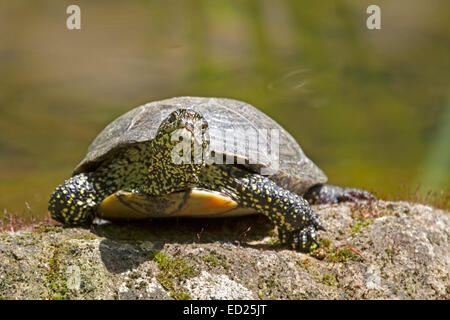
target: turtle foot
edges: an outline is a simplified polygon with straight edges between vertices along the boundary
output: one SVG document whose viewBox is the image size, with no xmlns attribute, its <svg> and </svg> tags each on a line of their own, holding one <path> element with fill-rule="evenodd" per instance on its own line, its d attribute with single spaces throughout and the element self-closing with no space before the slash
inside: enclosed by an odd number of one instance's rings
<svg viewBox="0 0 450 320">
<path fill-rule="evenodd" d="M 312 187 L 305 193 L 304 198 L 311 204 L 334 204 L 342 202 L 356 202 L 364 200 L 377 200 L 371 193 L 361 189 L 351 188 L 344 188 L 336 186 L 330 185 L 317 185 Z"/>
<path fill-rule="evenodd" d="M 314 243 L 318 246 L 320 245 L 318 235 L 316 228 L 312 225 L 311 225 L 301 230 L 291 231 L 279 231 L 279 237 L 281 243 L 290 245 L 293 249 L 298 250 L 304 252 L 309 252 L 312 244 Z"/>
</svg>

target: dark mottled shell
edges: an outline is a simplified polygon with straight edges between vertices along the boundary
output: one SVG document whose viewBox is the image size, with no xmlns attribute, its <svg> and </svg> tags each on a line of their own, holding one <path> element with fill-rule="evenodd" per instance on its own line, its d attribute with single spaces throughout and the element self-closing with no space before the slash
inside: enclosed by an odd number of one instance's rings
<svg viewBox="0 0 450 320">
<path fill-rule="evenodd" d="M 249 104 L 237 100 L 222 98 L 188 97 L 178 97 L 145 104 L 130 111 L 121 116 L 108 125 L 92 142 L 85 157 L 75 169 L 74 174 L 94 170 L 97 165 L 106 158 L 113 157 L 118 149 L 132 144 L 152 140 L 162 120 L 171 112 L 179 108 L 188 108 L 200 113 L 209 122 L 210 144 L 211 150 L 218 152 L 225 143 L 223 131 L 227 129 L 235 130 L 252 128 L 256 130 L 261 129 L 279 129 L 279 169 L 270 177 L 281 186 L 294 192 L 301 194 L 312 185 L 326 182 L 327 178 L 323 171 L 314 164 L 305 154 L 292 136 L 271 118 Z M 260 166 L 248 165 L 250 169 L 258 172 L 262 167 L 269 168 L 273 167 L 266 155 L 259 151 L 258 155 Z M 246 154 L 234 154 L 227 151 L 227 156 L 233 156 L 239 159 L 248 160 Z"/>
</svg>

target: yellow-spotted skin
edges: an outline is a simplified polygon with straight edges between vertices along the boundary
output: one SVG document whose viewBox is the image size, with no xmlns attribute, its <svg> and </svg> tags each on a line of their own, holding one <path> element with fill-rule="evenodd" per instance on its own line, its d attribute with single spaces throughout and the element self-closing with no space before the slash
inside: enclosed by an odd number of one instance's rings
<svg viewBox="0 0 450 320">
<path fill-rule="evenodd" d="M 172 151 L 179 141 L 172 141 L 171 136 L 176 129 L 193 131 L 196 124 L 203 129 L 203 135 L 207 128 L 207 124 L 202 116 L 190 110 L 181 109 L 171 113 L 161 124 L 155 138 L 151 141 L 128 146 L 117 151 L 115 155 L 104 161 L 95 171 L 76 175 L 57 187 L 50 197 L 49 208 L 52 218 L 67 225 L 81 225 L 91 223 L 97 214 L 96 211 L 99 203 L 112 194 L 120 190 L 155 196 L 168 194 L 186 189 L 197 185 L 199 172 L 205 166 L 204 162 L 195 161 L 196 154 L 192 153 L 192 162 L 185 164 L 172 164 Z M 191 149 L 201 151 L 208 147 L 208 140 L 204 138 L 201 147 Z M 197 143 L 193 137 L 191 144 Z"/>
<path fill-rule="evenodd" d="M 246 170 L 237 166 L 223 165 L 213 165 L 206 168 L 200 172 L 200 185 L 205 188 L 217 190 L 234 198 L 240 205 L 252 208 L 257 212 L 268 217 L 272 223 L 278 227 L 280 242 L 292 245 L 294 249 L 306 250 L 313 242 L 318 243 L 318 230 L 325 230 L 316 214 L 311 208 L 307 200 L 296 194 L 280 187 L 269 178 Z"/>
<path fill-rule="evenodd" d="M 95 213 L 94 209 L 102 198 L 102 196 L 107 194 L 107 190 L 102 189 L 100 185 L 94 186 L 94 174 L 90 173 L 83 173 L 69 179 L 55 189 L 50 198 L 49 205 L 49 211 L 51 212 L 52 218 L 61 222 L 67 225 L 88 225 L 95 217 Z"/>
</svg>

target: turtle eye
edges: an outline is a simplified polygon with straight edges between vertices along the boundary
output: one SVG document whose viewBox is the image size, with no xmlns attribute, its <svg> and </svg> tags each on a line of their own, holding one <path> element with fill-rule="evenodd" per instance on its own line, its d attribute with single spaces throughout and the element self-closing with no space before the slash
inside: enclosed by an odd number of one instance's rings
<svg viewBox="0 0 450 320">
<path fill-rule="evenodd" d="M 173 112 L 169 115 L 169 116 L 167 120 L 169 123 L 174 122 L 177 118 L 177 111 Z"/>
</svg>

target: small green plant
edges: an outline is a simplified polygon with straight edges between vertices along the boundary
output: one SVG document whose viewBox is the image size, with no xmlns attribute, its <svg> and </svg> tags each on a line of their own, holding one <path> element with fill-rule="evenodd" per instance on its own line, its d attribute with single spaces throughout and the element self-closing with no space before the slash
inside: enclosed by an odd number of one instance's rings
<svg viewBox="0 0 450 320">
<path fill-rule="evenodd" d="M 335 286 L 336 284 L 336 277 L 332 275 L 328 274 L 324 274 L 321 279 L 320 282 L 329 286 Z"/>
<path fill-rule="evenodd" d="M 59 256 L 61 244 L 60 243 L 55 246 L 53 251 L 53 255 L 49 261 L 49 270 L 47 274 L 47 284 L 49 291 L 50 296 L 49 297 L 50 300 L 61 300 L 65 299 L 69 291 L 67 287 L 67 283 L 66 278 L 60 271 L 60 263 Z"/>
<path fill-rule="evenodd" d="M 332 251 L 328 254 L 328 260 L 332 262 L 345 262 L 348 260 L 357 261 L 361 261 L 361 256 L 356 253 L 356 252 L 346 247 L 339 247 Z"/>
<path fill-rule="evenodd" d="M 227 258 L 226 256 L 219 253 L 214 250 L 213 250 L 203 258 L 204 261 L 210 265 L 214 267 L 222 267 L 227 270 L 230 268 L 230 267 L 227 262 Z"/>
<path fill-rule="evenodd" d="M 157 252 L 153 257 L 153 261 L 155 261 L 160 271 L 156 276 L 156 277 L 159 282 L 164 288 L 170 292 L 170 295 L 176 299 L 182 300 L 191 299 L 189 294 L 177 288 L 175 281 L 177 279 L 180 281 L 190 278 L 199 274 L 198 270 L 191 266 L 188 261 L 178 257 L 173 257 L 169 255 L 162 252 Z"/>
</svg>

